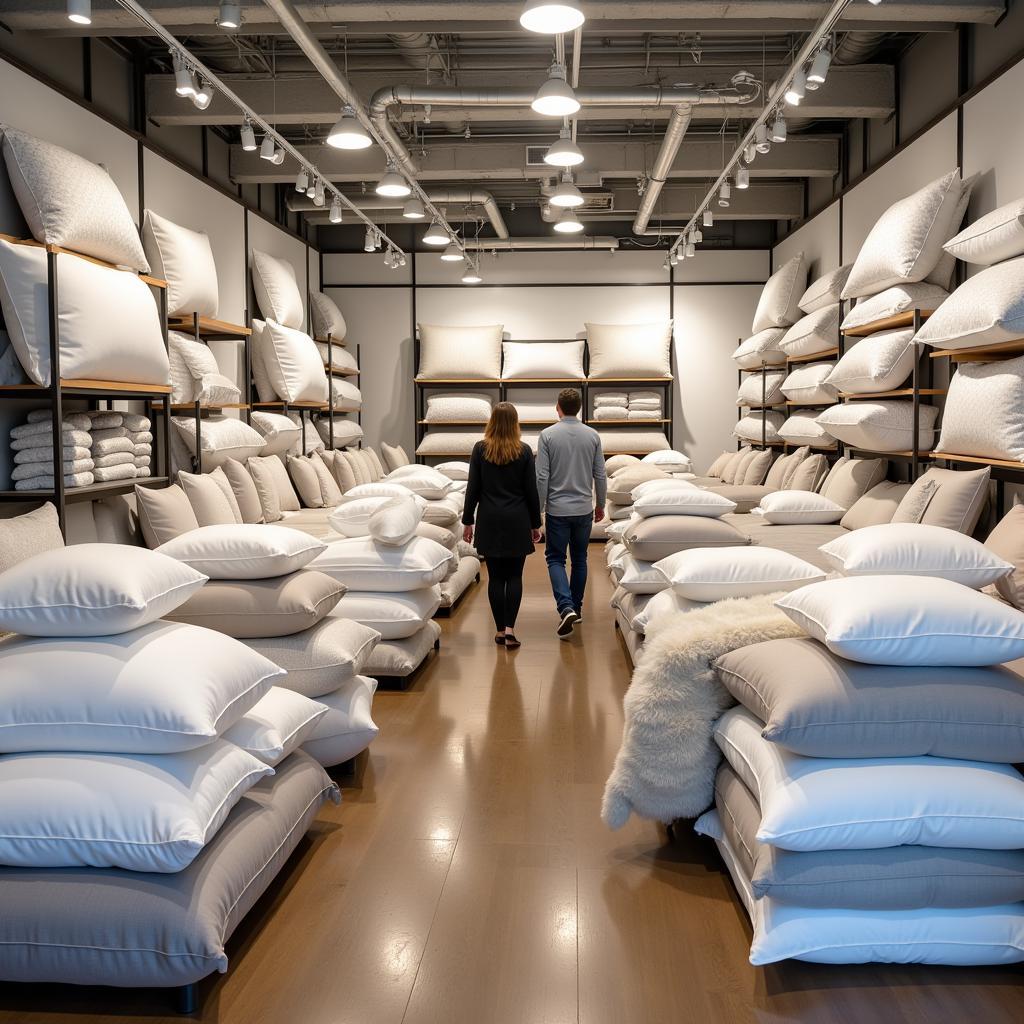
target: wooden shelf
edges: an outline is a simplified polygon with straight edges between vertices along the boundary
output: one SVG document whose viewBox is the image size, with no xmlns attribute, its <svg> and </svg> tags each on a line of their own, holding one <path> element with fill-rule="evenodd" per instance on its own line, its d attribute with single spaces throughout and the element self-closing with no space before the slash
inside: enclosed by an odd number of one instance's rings
<svg viewBox="0 0 1024 1024">
<path fill-rule="evenodd" d="M 481 387 L 498 387 L 502 382 L 498 379 L 461 379 L 455 378 L 449 379 L 425 380 L 417 378 L 415 384 L 427 387 L 439 387 L 459 385 L 471 385 Z"/>
<path fill-rule="evenodd" d="M 810 362 L 821 361 L 838 356 L 839 352 L 838 346 L 832 348 L 820 351 L 815 353 L 792 357 L 787 357 L 787 363 L 806 363 Z"/>
<path fill-rule="evenodd" d="M 789 400 L 784 404 L 788 407 L 803 407 L 807 408 L 822 407 L 830 407 L 838 403 L 834 401 L 804 402 L 798 401 Z"/>
<path fill-rule="evenodd" d="M 234 403 L 230 404 L 199 405 L 200 411 L 245 410 L 251 408 L 247 403 Z M 195 403 L 181 403 L 179 404 L 172 404 L 170 408 L 172 412 L 195 412 Z"/>
<path fill-rule="evenodd" d="M 417 425 L 429 427 L 473 426 L 482 428 L 486 425 L 487 421 L 446 421 L 442 422 L 425 420 L 418 420 Z M 530 421 L 520 421 L 521 424 L 525 423 Z"/>
<path fill-rule="evenodd" d="M 863 452 L 880 457 L 913 458 L 915 453 L 909 450 L 887 451 L 881 451 L 863 448 L 855 445 L 846 445 L 847 449 L 854 451 Z M 921 451 L 916 453 L 919 460 L 926 460 L 932 458 L 932 452 Z"/>
<path fill-rule="evenodd" d="M 282 401 L 269 401 L 267 402 L 257 402 L 252 404 L 252 408 L 284 408 L 286 407 L 290 410 L 303 410 L 328 411 L 329 407 L 327 403 L 306 402 L 292 402 L 286 403 Z M 335 408 L 335 413 L 339 415 L 343 415 L 343 411 Z"/>
<path fill-rule="evenodd" d="M 562 385 L 569 386 L 587 383 L 586 378 L 515 378 L 513 379 L 502 379 L 501 383 L 506 386 L 554 385 Z"/>
<path fill-rule="evenodd" d="M 358 377 L 361 371 L 358 369 L 333 369 L 326 364 L 324 365 L 325 371 L 328 375 L 335 377 Z"/>
<path fill-rule="evenodd" d="M 233 337 L 242 338 L 250 336 L 252 332 L 251 328 L 201 315 L 198 319 L 198 331 L 200 336 L 224 338 Z M 194 333 L 196 326 L 196 320 L 191 316 L 175 316 L 168 319 L 168 326 L 172 330 Z"/>
<path fill-rule="evenodd" d="M 932 452 L 929 456 L 932 460 L 943 461 L 960 462 L 986 466 L 1015 469 L 1019 471 L 1024 470 L 1024 463 L 1007 460 L 1003 460 L 984 457 L 942 452 Z"/>
<path fill-rule="evenodd" d="M 656 419 L 632 420 L 624 420 L 620 419 L 614 420 L 602 420 L 590 419 L 585 421 L 587 425 L 597 428 L 605 426 L 625 426 L 640 427 L 666 424 L 670 421 L 665 418 L 660 418 Z"/>
<path fill-rule="evenodd" d="M 945 350 L 935 350 L 930 353 L 931 359 L 948 358 L 957 363 L 996 361 L 1018 355 L 1024 354 L 1024 339 L 1017 339 L 993 345 L 973 348 Z"/>
<path fill-rule="evenodd" d="M 915 310 L 908 310 L 904 312 L 888 317 L 842 332 L 846 337 L 864 337 L 882 331 L 910 327 L 914 326 Z M 936 311 L 921 309 L 920 314 L 922 321 L 930 317 Z"/>
<path fill-rule="evenodd" d="M 131 493 L 136 485 L 147 487 L 165 487 L 169 482 L 168 477 L 147 477 L 97 483 L 83 487 L 65 488 L 65 502 L 69 503 L 94 500 L 123 493 Z M 51 489 L 46 490 L 14 490 L 0 491 L 0 501 L 9 502 L 47 500 L 54 498 L 55 492 Z"/>
<path fill-rule="evenodd" d="M 112 394 L 126 397 L 153 398 L 162 398 L 171 393 L 171 385 L 142 384 L 94 379 L 61 379 L 61 392 L 74 397 L 92 397 Z M 0 386 L 0 395 L 7 395 L 11 397 L 49 397 L 50 388 L 32 383 Z"/>
<path fill-rule="evenodd" d="M 840 392 L 838 397 L 848 400 L 873 400 L 900 397 L 912 397 L 914 393 L 913 388 L 903 388 L 866 394 Z M 931 388 L 920 388 L 917 393 L 921 396 L 934 396 L 947 394 L 945 389 Z"/>
<path fill-rule="evenodd" d="M 343 341 L 333 338 L 329 340 L 326 336 L 314 336 L 314 342 L 322 344 L 326 344 L 330 343 L 332 346 L 336 346 L 340 348 L 349 348 L 347 339 Z"/>
</svg>

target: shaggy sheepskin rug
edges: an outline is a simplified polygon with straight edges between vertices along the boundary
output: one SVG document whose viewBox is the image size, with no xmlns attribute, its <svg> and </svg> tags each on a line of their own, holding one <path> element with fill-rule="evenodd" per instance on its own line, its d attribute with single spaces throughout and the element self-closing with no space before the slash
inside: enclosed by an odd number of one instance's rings
<svg viewBox="0 0 1024 1024">
<path fill-rule="evenodd" d="M 625 722 L 621 746 L 605 788 L 601 817 L 613 830 L 625 825 L 631 813 L 665 822 L 698 816 L 713 803 L 713 785 L 720 754 L 711 736 L 714 723 L 735 701 L 720 683 L 712 666 L 716 658 L 736 649 L 768 640 L 805 635 L 801 629 L 773 606 L 779 594 L 724 600 L 688 613 L 670 613 L 651 622 L 647 639 L 624 700 Z"/>
</svg>

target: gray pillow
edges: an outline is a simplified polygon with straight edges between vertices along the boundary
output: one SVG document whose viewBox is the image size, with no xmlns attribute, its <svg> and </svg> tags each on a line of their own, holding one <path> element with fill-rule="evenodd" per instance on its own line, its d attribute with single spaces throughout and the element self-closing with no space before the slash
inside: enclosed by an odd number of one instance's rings
<svg viewBox="0 0 1024 1024">
<path fill-rule="evenodd" d="M 631 524 L 623 534 L 623 540 L 634 557 L 642 561 L 654 562 L 680 551 L 692 548 L 710 547 L 741 546 L 750 544 L 750 539 L 722 520 L 703 516 L 665 515 L 650 517 Z"/>
<path fill-rule="evenodd" d="M 973 471 L 959 471 L 933 467 L 915 481 L 896 509 L 891 521 L 895 523 L 920 523 L 948 528 L 968 535 L 972 534 L 988 499 L 991 471 L 989 467 Z"/>
<path fill-rule="evenodd" d="M 823 645 L 809 638 L 788 638 L 747 646 L 720 657 L 714 665 L 719 678 L 732 695 L 765 723 L 763 737 L 793 752 L 810 757 L 857 758 L 932 756 L 1007 763 L 1024 762 L 1024 684 L 1019 674 L 1004 666 L 941 668 L 901 667 L 855 663 L 834 656 Z"/>
<path fill-rule="evenodd" d="M 198 529 L 199 525 L 191 504 L 184 490 L 179 485 L 171 485 L 165 488 L 149 488 L 136 485 L 134 489 L 139 520 L 146 546 L 153 549 L 188 531 Z"/>
<path fill-rule="evenodd" d="M 906 846 L 868 850 L 789 851 L 756 842 L 761 815 L 757 799 L 728 764 L 723 765 L 715 779 L 715 802 L 729 846 L 737 854 L 758 898 L 768 896 L 780 903 L 809 908 L 869 910 L 904 910 L 937 907 L 985 907 L 1017 902 L 1024 898 L 1024 850 L 976 850 Z"/>
<path fill-rule="evenodd" d="M 263 522 L 263 507 L 251 474 L 245 464 L 233 459 L 227 459 L 221 468 L 230 485 L 238 506 L 242 522 L 248 524 Z"/>
<path fill-rule="evenodd" d="M 888 481 L 882 481 L 873 487 L 853 504 L 840 521 L 840 525 L 846 529 L 852 530 L 874 525 L 879 525 L 892 522 L 893 516 L 900 503 L 909 490 L 911 485 L 907 483 Z"/>
<path fill-rule="evenodd" d="M 16 517 L 0 519 L 0 573 L 39 553 L 64 547 L 64 540 L 60 530 L 58 514 L 54 505 L 48 502 L 37 509 Z"/>
</svg>

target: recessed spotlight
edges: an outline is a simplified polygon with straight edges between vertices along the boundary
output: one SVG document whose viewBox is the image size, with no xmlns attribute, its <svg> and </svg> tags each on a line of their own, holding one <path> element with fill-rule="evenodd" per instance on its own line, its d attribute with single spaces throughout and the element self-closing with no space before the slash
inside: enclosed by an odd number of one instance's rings
<svg viewBox="0 0 1024 1024">
<path fill-rule="evenodd" d="M 331 130 L 326 139 L 327 144 L 334 148 L 349 150 L 360 150 L 372 146 L 372 139 L 361 123 L 357 120 L 351 107 L 345 106 L 341 116 Z"/>
<path fill-rule="evenodd" d="M 579 220 L 573 209 L 565 209 L 558 220 L 553 226 L 555 231 L 564 234 L 575 234 L 580 233 L 584 230 L 584 226 Z"/>
<path fill-rule="evenodd" d="M 457 262 L 465 259 L 463 252 L 453 241 L 448 246 L 441 255 L 441 260 L 447 262 Z"/>
<path fill-rule="evenodd" d="M 799 69 L 795 74 L 793 79 L 786 91 L 785 96 L 786 103 L 793 106 L 798 106 L 804 97 L 806 89 L 806 74 L 803 69 Z"/>
<path fill-rule="evenodd" d="M 435 246 L 446 246 L 450 244 L 451 240 L 450 236 L 446 230 L 442 227 L 437 219 L 433 219 L 430 225 L 424 235 L 422 240 L 425 244 Z"/>
<path fill-rule="evenodd" d="M 67 0 L 66 11 L 68 20 L 75 24 L 86 26 L 91 24 L 92 19 L 91 14 L 91 0 Z"/>
<path fill-rule="evenodd" d="M 560 34 L 573 31 L 584 23 L 585 17 L 582 11 L 572 3 L 549 3 L 536 0 L 527 0 L 526 6 L 519 19 L 521 26 L 530 31 L 541 34 Z"/>
<path fill-rule="evenodd" d="M 548 149 L 543 158 L 545 163 L 555 166 L 569 167 L 581 164 L 584 160 L 584 156 L 581 150 L 571 139 L 571 133 L 569 127 L 563 127 L 560 132 L 559 139 Z"/>
<path fill-rule="evenodd" d="M 832 57 L 831 52 L 824 46 L 815 56 L 807 74 L 806 89 L 811 90 L 817 90 L 826 80 Z"/>
<path fill-rule="evenodd" d="M 242 22 L 241 3 L 220 2 L 219 7 L 219 11 L 216 21 L 216 25 L 224 29 L 233 30 L 241 27 Z"/>
<path fill-rule="evenodd" d="M 533 110 L 541 115 L 561 117 L 569 116 L 579 111 L 580 105 L 572 88 L 566 80 L 566 74 L 564 65 L 556 63 L 551 66 L 547 80 L 541 86 L 531 104 Z"/>
</svg>

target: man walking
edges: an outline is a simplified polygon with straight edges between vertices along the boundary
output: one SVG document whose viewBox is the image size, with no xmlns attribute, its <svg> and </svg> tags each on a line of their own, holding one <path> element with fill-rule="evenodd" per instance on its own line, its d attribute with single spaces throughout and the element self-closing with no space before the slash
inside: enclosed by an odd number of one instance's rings
<svg viewBox="0 0 1024 1024">
<path fill-rule="evenodd" d="M 559 619 L 556 634 L 563 640 L 569 639 L 582 617 L 582 607 L 587 577 L 587 556 L 592 524 L 603 520 L 607 485 L 601 441 L 596 431 L 580 422 L 578 416 L 582 404 L 580 391 L 568 387 L 559 393 L 556 407 L 558 422 L 541 432 L 536 463 L 536 477 L 541 510 L 545 512 L 546 560 Z M 571 560 L 571 576 L 566 575 L 567 551 Z"/>
</svg>

